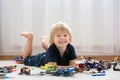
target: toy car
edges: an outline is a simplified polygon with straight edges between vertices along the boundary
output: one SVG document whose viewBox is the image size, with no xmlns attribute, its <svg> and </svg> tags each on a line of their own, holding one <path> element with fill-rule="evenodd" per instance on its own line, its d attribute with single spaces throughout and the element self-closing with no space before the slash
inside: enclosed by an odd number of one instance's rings
<svg viewBox="0 0 120 80">
<path fill-rule="evenodd" d="M 77 64 L 77 70 L 78 72 L 89 71 L 90 70 L 90 66 L 84 63 L 81 63 Z"/>
<path fill-rule="evenodd" d="M 111 68 L 111 63 L 108 61 L 101 61 L 98 63 L 102 66 L 102 70 L 106 70 Z"/>
<path fill-rule="evenodd" d="M 46 74 L 51 74 L 55 72 L 56 68 L 54 65 L 48 65 L 46 72 Z"/>
<path fill-rule="evenodd" d="M 42 76 L 46 74 L 45 72 L 41 71 L 40 74 Z"/>
<path fill-rule="evenodd" d="M 17 66 L 15 64 L 14 66 L 12 65 L 10 66 L 8 66 L 0 67 L 0 73 L 10 73 L 14 71 L 17 71 L 15 70 Z"/>
<path fill-rule="evenodd" d="M 0 79 L 4 79 L 6 74 L 0 74 Z"/>
<path fill-rule="evenodd" d="M 19 74 L 21 75 L 25 74 L 23 75 L 30 75 L 30 68 L 26 67 L 22 67 Z"/>
<path fill-rule="evenodd" d="M 113 68 L 114 71 L 120 71 L 120 64 L 118 63 L 114 63 Z"/>
<path fill-rule="evenodd" d="M 61 68 L 57 68 L 54 74 L 52 75 L 57 76 L 74 76 L 74 75 L 76 72 L 76 68 L 69 67 L 65 69 Z"/>
<path fill-rule="evenodd" d="M 56 67 L 56 63 L 50 62 L 46 64 L 45 65 L 40 67 L 41 68 L 45 70 L 48 70 L 48 68 L 55 69 Z"/>
<path fill-rule="evenodd" d="M 21 64 L 25 63 L 24 62 L 23 56 L 17 56 L 13 59 L 17 62 L 15 63 Z"/>
<path fill-rule="evenodd" d="M 98 61 L 98 62 L 96 61 L 92 61 L 91 58 L 86 58 L 84 63 L 79 63 L 77 69 L 79 72 L 87 71 L 91 69 L 91 68 L 95 68 L 96 70 L 100 72 L 100 71 L 108 69 L 112 68 L 111 67 L 111 63 L 108 61 Z"/>
</svg>

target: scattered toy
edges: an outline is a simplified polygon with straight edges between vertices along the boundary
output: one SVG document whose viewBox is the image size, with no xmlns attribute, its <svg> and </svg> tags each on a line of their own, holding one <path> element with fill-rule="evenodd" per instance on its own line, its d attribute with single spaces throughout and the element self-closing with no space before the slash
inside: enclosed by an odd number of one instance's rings
<svg viewBox="0 0 120 80">
<path fill-rule="evenodd" d="M 115 62 L 119 62 L 120 60 L 120 59 L 117 55 L 116 57 L 114 57 L 113 61 Z"/>
<path fill-rule="evenodd" d="M 22 55 L 18 56 L 17 56 L 13 59 L 17 62 L 15 63 L 22 64 L 24 63 L 24 59 Z"/>
<path fill-rule="evenodd" d="M 0 74 L 0 79 L 4 79 L 6 75 L 7 74 Z"/>
<path fill-rule="evenodd" d="M 99 73 L 95 74 L 92 74 L 92 76 L 106 76 L 106 74 L 104 73 Z"/>
<path fill-rule="evenodd" d="M 99 63 L 102 67 L 102 70 L 106 70 L 111 68 L 111 63 L 108 61 L 99 61 Z"/>
<path fill-rule="evenodd" d="M 114 63 L 113 68 L 114 71 L 120 71 L 120 64 L 118 63 Z"/>
<path fill-rule="evenodd" d="M 85 60 L 84 63 L 79 63 L 77 66 L 78 73 L 79 72 L 88 71 L 92 68 L 94 68 L 98 71 L 101 72 L 99 71 L 110 69 L 111 67 L 111 63 L 108 61 L 98 61 L 98 62 L 93 60 L 92 61 L 90 57 L 87 58 L 83 60 Z"/>
<path fill-rule="evenodd" d="M 15 78 L 13 77 L 5 76 L 7 75 L 3 73 L 1 74 L 0 72 L 0 79 L 12 78 Z"/>
<path fill-rule="evenodd" d="M 42 76 L 46 74 L 43 70 L 42 72 L 40 72 L 41 77 Z"/>
<path fill-rule="evenodd" d="M 48 67 L 46 71 L 46 74 L 51 74 L 55 72 L 56 68 L 54 65 L 48 65 Z"/>
<path fill-rule="evenodd" d="M 83 63 L 78 63 L 80 64 L 76 64 L 76 68 L 78 72 L 89 71 L 90 69 L 91 68 L 87 65 Z"/>
<path fill-rule="evenodd" d="M 53 75 L 56 76 L 67 76 L 65 77 L 70 76 L 74 76 L 74 75 L 76 72 L 76 68 L 70 67 L 69 67 L 65 69 L 61 68 L 57 68 Z"/>
<path fill-rule="evenodd" d="M 104 69 L 103 71 L 99 72 L 92 73 L 92 76 L 106 76 Z"/>
<path fill-rule="evenodd" d="M 41 68 L 45 70 L 48 70 L 48 68 L 51 69 L 49 68 L 54 69 L 55 69 L 57 65 L 57 64 L 50 62 L 46 64 L 45 65 L 40 67 Z"/>
<path fill-rule="evenodd" d="M 22 67 L 19 74 L 22 75 L 30 75 L 30 68 L 26 67 Z"/>
<path fill-rule="evenodd" d="M 15 66 L 12 65 L 10 66 L 8 66 L 0 67 L 0 73 L 10 73 L 16 71 L 16 67 L 18 66 L 14 65 Z"/>
</svg>

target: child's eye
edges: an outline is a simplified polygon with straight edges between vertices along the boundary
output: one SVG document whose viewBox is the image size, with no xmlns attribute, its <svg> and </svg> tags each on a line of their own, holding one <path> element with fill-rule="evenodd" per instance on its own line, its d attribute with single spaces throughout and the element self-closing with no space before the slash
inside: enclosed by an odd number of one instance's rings
<svg viewBox="0 0 120 80">
<path fill-rule="evenodd" d="M 69 35 L 64 35 L 64 37 L 65 37 Z"/>
</svg>

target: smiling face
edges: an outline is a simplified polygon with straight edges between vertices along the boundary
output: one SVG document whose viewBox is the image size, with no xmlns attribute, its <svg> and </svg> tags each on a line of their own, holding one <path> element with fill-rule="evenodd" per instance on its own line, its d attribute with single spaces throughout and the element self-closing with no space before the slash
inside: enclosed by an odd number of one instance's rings
<svg viewBox="0 0 120 80">
<path fill-rule="evenodd" d="M 52 25 L 50 33 L 50 37 L 49 41 L 50 45 L 53 44 L 58 44 L 59 42 L 59 45 L 65 43 L 67 44 L 71 42 L 72 41 L 72 37 L 71 30 L 68 26 L 67 24 L 60 22 L 57 23 L 53 25 Z M 59 39 L 60 39 L 60 40 L 59 41 Z"/>
<path fill-rule="evenodd" d="M 70 43 L 70 38 L 68 33 L 64 31 L 60 30 L 59 30 L 55 33 L 54 37 L 53 42 L 54 40 L 54 44 L 55 44 L 57 48 L 66 48 L 67 44 Z"/>
<path fill-rule="evenodd" d="M 57 23 L 53 25 L 52 25 L 50 33 L 50 37 L 49 41 L 50 45 L 53 44 L 55 44 L 58 49 L 59 47 L 59 51 L 60 49 L 65 50 L 67 45 L 72 41 L 72 37 L 71 30 L 66 23 L 60 22 Z"/>
</svg>

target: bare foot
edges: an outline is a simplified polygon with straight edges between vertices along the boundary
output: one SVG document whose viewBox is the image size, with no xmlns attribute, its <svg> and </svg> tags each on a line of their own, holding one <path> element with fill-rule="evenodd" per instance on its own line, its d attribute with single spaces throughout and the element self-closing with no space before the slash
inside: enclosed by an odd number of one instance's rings
<svg viewBox="0 0 120 80">
<path fill-rule="evenodd" d="M 23 32 L 19 35 L 22 36 L 24 36 L 26 38 L 33 38 L 33 32 Z"/>
<path fill-rule="evenodd" d="M 48 49 L 47 38 L 46 36 L 41 36 L 40 38 L 42 47 L 46 50 Z"/>
</svg>

